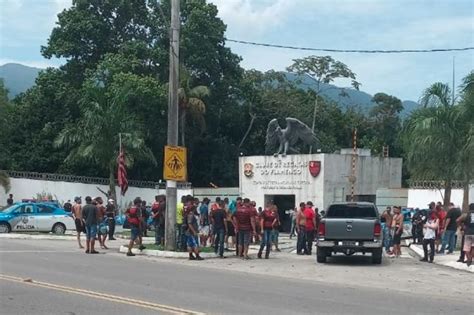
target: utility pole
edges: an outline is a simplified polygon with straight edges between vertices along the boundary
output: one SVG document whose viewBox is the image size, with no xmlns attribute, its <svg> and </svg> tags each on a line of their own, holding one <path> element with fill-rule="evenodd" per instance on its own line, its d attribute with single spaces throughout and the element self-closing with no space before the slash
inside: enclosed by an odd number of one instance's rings
<svg viewBox="0 0 474 315">
<path fill-rule="evenodd" d="M 455 100 L 455 56 L 453 56 L 453 70 L 452 77 L 453 75 L 452 80 L 452 104 L 450 105 L 454 106 Z"/>
<path fill-rule="evenodd" d="M 178 95 L 179 73 L 179 43 L 180 21 L 180 0 L 171 0 L 171 15 L 170 38 L 170 53 L 169 76 L 169 93 L 168 116 L 167 144 L 170 146 L 178 146 Z M 166 197 L 165 248 L 168 250 L 176 250 L 176 218 L 177 196 L 177 181 L 167 180 L 166 191 Z"/>
<path fill-rule="evenodd" d="M 349 179 L 349 180 L 351 184 L 351 202 L 355 202 L 355 184 L 357 179 L 356 174 L 356 168 L 357 148 L 357 128 L 354 128 L 353 133 L 353 150 L 351 164 L 351 175 Z"/>
<path fill-rule="evenodd" d="M 318 100 L 319 90 L 318 93 L 316 96 L 314 108 L 312 120 L 312 130 L 311 128 L 313 135 L 314 133 L 315 127 L 315 123 L 316 117 L 318 106 Z M 313 146 L 311 145 L 309 149 L 309 154 L 312 154 L 312 150 Z M 319 84 L 318 86 L 318 91 L 319 89 Z"/>
</svg>

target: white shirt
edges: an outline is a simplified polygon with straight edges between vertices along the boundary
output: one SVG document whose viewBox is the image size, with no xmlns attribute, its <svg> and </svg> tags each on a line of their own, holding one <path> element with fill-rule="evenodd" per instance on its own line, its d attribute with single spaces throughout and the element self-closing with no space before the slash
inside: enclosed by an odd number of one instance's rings
<svg viewBox="0 0 474 315">
<path fill-rule="evenodd" d="M 435 239 L 436 236 L 435 231 L 438 227 L 438 225 L 435 220 L 429 219 L 425 225 L 424 228 L 424 239 Z"/>
</svg>

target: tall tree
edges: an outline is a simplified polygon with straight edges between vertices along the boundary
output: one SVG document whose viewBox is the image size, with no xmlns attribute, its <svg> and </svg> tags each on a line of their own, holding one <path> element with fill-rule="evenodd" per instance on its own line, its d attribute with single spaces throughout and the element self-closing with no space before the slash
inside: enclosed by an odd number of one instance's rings
<svg viewBox="0 0 474 315">
<path fill-rule="evenodd" d="M 126 89 L 117 94 L 112 90 L 107 90 L 99 85 L 96 80 L 86 81 L 83 89 L 84 97 L 81 103 L 81 118 L 74 126 L 68 125 L 61 132 L 54 142 L 57 147 L 65 147 L 71 151 L 66 158 L 66 162 L 82 160 L 92 163 L 109 174 L 109 188 L 112 194 L 115 195 L 115 176 L 119 146 L 119 132 L 122 136 L 122 145 L 125 149 L 127 166 L 131 167 L 136 159 L 146 159 L 156 164 L 156 160 L 149 148 L 145 146 L 142 130 L 137 122 L 136 117 L 127 110 L 122 99 L 127 93 Z"/>
<path fill-rule="evenodd" d="M 460 104 L 459 126 L 464 132 L 464 144 L 460 150 L 460 162 L 458 166 L 458 171 L 462 176 L 464 192 L 463 197 L 463 209 L 467 211 L 469 200 L 469 186 L 474 177 L 474 71 L 471 71 L 463 80 L 460 91 L 461 93 Z"/>
<path fill-rule="evenodd" d="M 362 138 L 361 144 L 371 149 L 372 153 L 377 154 L 381 153 L 383 146 L 388 146 L 390 156 L 400 156 L 401 150 L 398 141 L 398 137 L 401 126 L 400 112 L 404 109 L 401 100 L 393 96 L 382 93 L 376 93 L 372 100 L 375 104 L 369 114 L 370 122 L 369 120 L 370 127 L 366 136 Z"/>
<path fill-rule="evenodd" d="M 191 118 L 199 127 L 201 134 L 205 130 L 206 124 L 204 115 L 206 111 L 206 105 L 203 99 L 209 96 L 210 92 L 209 87 L 202 85 L 192 86 L 192 79 L 187 71 L 183 67 L 180 72 L 181 81 L 180 87 L 178 90 L 178 96 L 179 114 L 181 134 L 181 145 L 185 147 L 185 142 L 187 119 L 188 114 L 190 114 Z"/>
<path fill-rule="evenodd" d="M 460 178 L 458 171 L 459 155 L 460 149 L 463 145 L 464 135 L 458 124 L 459 120 L 459 107 L 453 105 L 451 97 L 451 90 L 447 84 L 439 83 L 435 83 L 429 87 L 424 91 L 420 101 L 423 107 L 412 114 L 404 127 L 404 144 L 407 154 L 407 160 L 410 173 L 414 179 L 429 180 L 441 180 L 445 189 L 444 200 L 444 205 L 447 207 L 450 202 L 453 180 Z"/>
<path fill-rule="evenodd" d="M 1 170 L 0 171 L 0 186 L 4 188 L 5 192 L 9 192 L 11 188 L 10 183 L 10 179 L 8 175 L 5 171 Z"/>
<path fill-rule="evenodd" d="M 360 83 L 356 81 L 356 75 L 344 63 L 335 60 L 329 56 L 310 56 L 300 59 L 295 59 L 293 64 L 287 68 L 288 71 L 296 73 L 300 75 L 307 75 L 315 80 L 315 86 L 314 91 L 318 97 L 326 89 L 332 88 L 322 85 L 324 84 L 328 84 L 337 79 L 350 79 L 353 87 L 358 90 L 360 85 Z M 318 108 L 318 98 L 316 98 L 313 111 L 311 128 L 314 132 L 315 129 L 315 125 Z M 312 149 L 310 148 L 310 154 Z"/>
</svg>

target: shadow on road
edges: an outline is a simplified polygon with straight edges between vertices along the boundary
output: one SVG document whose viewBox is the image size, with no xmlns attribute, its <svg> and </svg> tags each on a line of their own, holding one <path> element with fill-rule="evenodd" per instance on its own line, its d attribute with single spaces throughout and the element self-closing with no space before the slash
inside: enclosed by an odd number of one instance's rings
<svg viewBox="0 0 474 315">
<path fill-rule="evenodd" d="M 388 265 L 391 263 L 387 260 L 389 259 L 384 258 L 381 265 L 373 264 L 372 262 L 372 258 L 370 254 L 366 255 L 355 255 L 349 256 L 338 254 L 334 255 L 334 253 L 330 258 L 329 256 L 326 263 L 327 265 L 356 266 L 369 266 L 378 267 Z"/>
</svg>

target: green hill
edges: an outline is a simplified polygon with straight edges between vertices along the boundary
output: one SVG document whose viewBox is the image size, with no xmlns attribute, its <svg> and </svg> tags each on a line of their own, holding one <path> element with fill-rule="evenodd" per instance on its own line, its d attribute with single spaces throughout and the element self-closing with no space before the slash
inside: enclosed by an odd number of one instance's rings
<svg viewBox="0 0 474 315">
<path fill-rule="evenodd" d="M 362 91 L 358 91 L 352 88 L 343 88 L 328 84 L 323 83 L 321 87 L 321 91 L 322 96 L 337 103 L 342 109 L 354 108 L 360 110 L 367 114 L 374 105 L 372 101 L 372 95 Z M 27 66 L 13 63 L 9 63 L 0 66 L 0 78 L 4 78 L 5 84 L 9 91 L 9 97 L 12 98 L 25 91 L 33 85 L 38 74 L 42 69 Z M 292 73 L 284 73 L 287 79 L 293 82 L 302 89 L 315 89 L 315 80 L 308 76 L 299 76 Z M 413 110 L 419 106 L 416 102 L 410 101 L 403 101 L 404 110 L 401 116 L 407 116 Z M 344 97 L 341 92 L 344 92 Z"/>
<path fill-rule="evenodd" d="M 329 84 L 321 83 L 320 87 L 321 95 L 327 99 L 335 102 L 343 109 L 351 108 L 362 111 L 363 113 L 368 114 L 373 106 L 375 105 L 372 101 L 372 95 L 365 92 L 356 90 L 352 87 L 348 88 L 342 88 Z M 316 90 L 316 83 L 314 79 L 305 75 L 299 75 L 292 73 L 285 73 L 286 78 L 290 81 L 294 82 L 297 86 L 305 90 L 309 89 Z M 419 107 L 419 104 L 413 101 L 402 101 L 404 108 L 401 115 L 404 117 L 408 116 L 410 112 Z"/>
<path fill-rule="evenodd" d="M 5 85 L 9 91 L 8 95 L 10 99 L 23 92 L 34 85 L 36 77 L 38 76 L 38 74 L 42 69 L 27 66 L 20 64 L 12 63 L 8 63 L 0 66 L 0 76 L 4 81 Z"/>
</svg>

